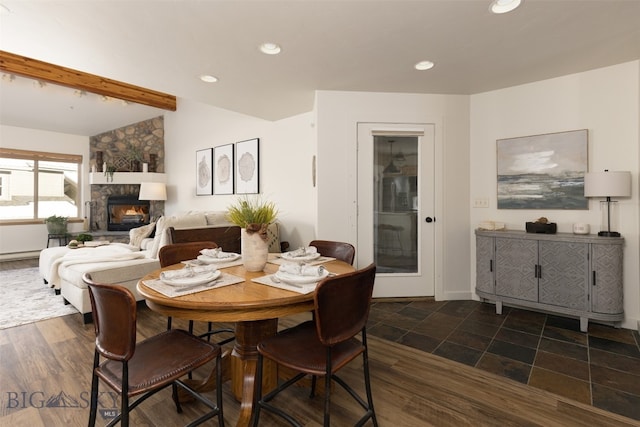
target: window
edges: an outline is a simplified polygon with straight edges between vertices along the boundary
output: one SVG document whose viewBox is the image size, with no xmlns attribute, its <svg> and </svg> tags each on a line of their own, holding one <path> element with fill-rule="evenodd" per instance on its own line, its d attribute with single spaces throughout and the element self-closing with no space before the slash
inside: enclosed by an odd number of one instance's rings
<svg viewBox="0 0 640 427">
<path fill-rule="evenodd" d="M 79 217 L 80 197 L 80 175 L 82 160 L 82 155 L 75 155 L 0 148 L 0 221 L 15 220 L 28 220 L 43 219 L 52 215 L 65 216 L 73 218 Z"/>
</svg>

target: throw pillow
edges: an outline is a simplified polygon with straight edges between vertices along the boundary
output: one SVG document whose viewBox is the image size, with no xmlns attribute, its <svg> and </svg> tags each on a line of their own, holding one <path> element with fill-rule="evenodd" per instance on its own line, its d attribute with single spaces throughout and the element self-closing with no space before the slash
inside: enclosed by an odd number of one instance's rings
<svg viewBox="0 0 640 427">
<path fill-rule="evenodd" d="M 273 253 L 280 253 L 281 251 L 279 233 L 279 228 L 278 223 L 275 222 L 268 225 L 267 231 L 268 241 L 267 239 L 268 247 L 268 252 Z"/>
<path fill-rule="evenodd" d="M 142 240 L 151 235 L 155 228 L 156 224 L 157 223 L 153 222 L 144 226 L 134 228 L 130 230 L 130 240 L 129 244 L 138 248 L 139 249 L 142 243 Z"/>
</svg>

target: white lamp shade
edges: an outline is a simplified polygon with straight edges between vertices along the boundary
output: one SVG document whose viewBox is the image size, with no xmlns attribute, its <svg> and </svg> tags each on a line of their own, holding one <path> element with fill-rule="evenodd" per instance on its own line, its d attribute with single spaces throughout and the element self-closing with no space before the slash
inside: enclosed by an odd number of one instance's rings
<svg viewBox="0 0 640 427">
<path fill-rule="evenodd" d="M 603 172 L 590 172 L 585 174 L 584 181 L 584 197 L 631 197 L 631 173 L 627 171 L 605 171 Z"/>
<path fill-rule="evenodd" d="M 165 183 L 146 182 L 142 182 L 140 186 L 139 196 L 139 200 L 167 200 L 166 187 Z"/>
</svg>

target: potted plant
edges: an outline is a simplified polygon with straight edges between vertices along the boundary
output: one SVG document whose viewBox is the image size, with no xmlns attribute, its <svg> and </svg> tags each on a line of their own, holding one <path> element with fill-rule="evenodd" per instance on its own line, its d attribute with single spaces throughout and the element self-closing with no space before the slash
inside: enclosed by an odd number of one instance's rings
<svg viewBox="0 0 640 427">
<path fill-rule="evenodd" d="M 113 177 L 116 170 L 116 166 L 112 165 L 105 164 L 104 176 L 106 177 L 106 181 L 109 182 L 113 182 Z"/>
<path fill-rule="evenodd" d="M 136 145 L 129 141 L 127 144 L 127 150 L 125 154 L 125 158 L 129 161 L 129 167 L 131 172 L 141 172 L 141 166 L 144 160 L 142 150 Z"/>
<path fill-rule="evenodd" d="M 47 225 L 48 234 L 65 235 L 67 232 L 67 224 L 68 218 L 61 216 L 53 215 L 46 218 L 45 221 L 46 227 Z"/>
<path fill-rule="evenodd" d="M 278 211 L 273 202 L 264 201 L 258 197 L 251 199 L 248 197 L 237 199 L 236 203 L 228 207 L 227 219 L 234 224 L 241 227 L 241 248 L 244 266 L 247 271 L 262 271 L 266 264 L 268 257 L 267 228 L 269 224 L 276 220 Z"/>
</svg>

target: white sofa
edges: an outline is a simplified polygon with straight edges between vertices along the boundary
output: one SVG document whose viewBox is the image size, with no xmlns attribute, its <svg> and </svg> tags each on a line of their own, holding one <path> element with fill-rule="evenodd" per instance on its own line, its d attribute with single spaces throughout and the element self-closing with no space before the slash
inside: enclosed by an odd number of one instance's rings
<svg viewBox="0 0 640 427">
<path fill-rule="evenodd" d="M 72 304 L 83 316 L 84 324 L 92 321 L 90 300 L 88 290 L 82 279 L 84 273 L 90 273 L 93 280 L 102 283 L 123 285 L 132 291 L 138 301 L 142 299 L 136 288 L 137 282 L 145 275 L 161 267 L 158 258 L 158 250 L 167 244 L 172 243 L 169 228 L 181 229 L 196 228 L 227 227 L 233 225 L 226 220 L 226 212 L 210 212 L 192 211 L 177 215 L 160 217 L 155 224 L 155 235 L 152 239 L 142 235 L 136 228 L 130 232 L 131 245 L 116 243 L 95 248 L 70 249 L 66 247 L 56 247 L 44 249 L 41 253 L 39 266 L 43 279 L 52 287 L 62 295 L 66 304 Z M 275 224 L 270 227 L 270 252 L 280 252 L 279 225 Z"/>
</svg>

